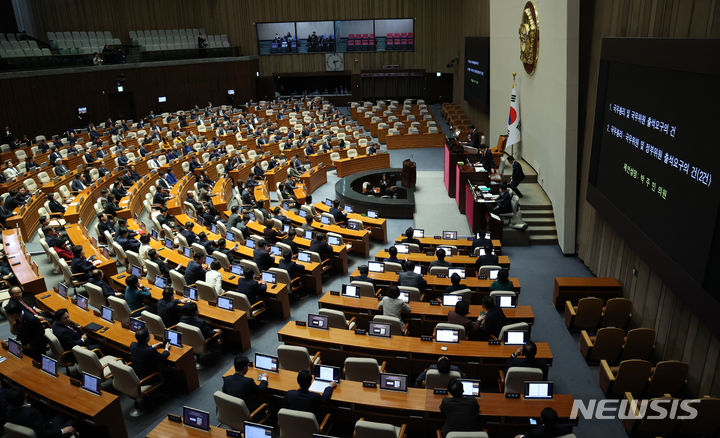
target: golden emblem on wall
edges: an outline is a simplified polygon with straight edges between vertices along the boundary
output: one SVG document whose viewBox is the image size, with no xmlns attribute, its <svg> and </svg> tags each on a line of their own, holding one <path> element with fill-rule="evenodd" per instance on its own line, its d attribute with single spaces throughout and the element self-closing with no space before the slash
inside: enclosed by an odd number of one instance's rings
<svg viewBox="0 0 720 438">
<path fill-rule="evenodd" d="M 523 63 L 525 70 L 528 74 L 532 74 L 536 67 L 538 58 L 539 44 L 539 29 L 537 13 L 534 3 L 529 0 L 523 9 L 521 23 L 519 30 L 520 48 L 520 59 Z"/>
</svg>

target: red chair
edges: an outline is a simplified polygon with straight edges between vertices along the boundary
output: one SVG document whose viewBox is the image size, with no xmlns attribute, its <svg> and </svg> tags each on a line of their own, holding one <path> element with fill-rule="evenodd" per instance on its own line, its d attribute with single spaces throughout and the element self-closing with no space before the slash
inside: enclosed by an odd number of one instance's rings
<svg viewBox="0 0 720 438">
<path fill-rule="evenodd" d="M 405 38 L 407 37 L 407 33 L 401 33 L 401 38 Z"/>
<path fill-rule="evenodd" d="M 366 39 L 368 38 L 368 34 L 362 34 L 362 38 Z"/>
<path fill-rule="evenodd" d="M 387 39 L 392 38 L 392 33 L 387 33 L 386 36 Z"/>
<path fill-rule="evenodd" d="M 414 42 L 413 39 L 408 39 L 408 45 L 409 47 L 413 47 L 414 46 Z"/>
<path fill-rule="evenodd" d="M 407 36 L 409 39 L 412 39 L 414 34 L 412 33 L 408 33 Z"/>
<path fill-rule="evenodd" d="M 349 40 L 354 38 L 356 36 L 353 34 L 349 34 L 348 37 Z"/>
<path fill-rule="evenodd" d="M 401 39 L 400 41 L 400 45 L 403 46 L 407 46 L 408 44 L 408 40 L 406 39 Z"/>
<path fill-rule="evenodd" d="M 400 33 L 394 33 L 393 36 L 395 38 L 400 38 L 401 34 L 400 36 Z"/>
</svg>

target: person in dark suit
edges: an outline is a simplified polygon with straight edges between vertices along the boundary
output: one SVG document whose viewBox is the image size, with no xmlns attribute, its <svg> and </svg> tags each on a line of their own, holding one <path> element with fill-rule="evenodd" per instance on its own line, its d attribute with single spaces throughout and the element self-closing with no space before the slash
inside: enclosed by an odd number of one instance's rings
<svg viewBox="0 0 720 438">
<path fill-rule="evenodd" d="M 558 414 L 552 407 L 546 407 L 541 412 L 541 424 L 524 434 L 519 434 L 514 438 L 553 438 L 558 437 L 572 433 L 573 426 L 570 424 L 558 424 Z"/>
<path fill-rule="evenodd" d="M 265 220 L 265 228 L 263 234 L 264 239 L 271 245 L 277 243 L 277 241 L 286 236 L 277 230 L 274 229 L 275 223 L 272 219 L 269 218 Z"/>
<path fill-rule="evenodd" d="M 199 251 L 193 254 L 193 260 L 189 261 L 186 268 L 184 276 L 187 285 L 195 284 L 197 280 L 205 280 L 205 271 L 202 265 L 202 260 L 203 262 L 205 256 Z"/>
<path fill-rule="evenodd" d="M 408 227 L 404 233 L 405 237 L 401 240 L 401 243 L 408 243 L 417 244 L 422 252 L 423 246 L 422 244 L 421 244 L 419 239 L 413 237 L 414 230 L 412 227 Z"/>
<path fill-rule="evenodd" d="M 499 337 L 500 330 L 507 324 L 507 320 L 501 308 L 496 305 L 495 299 L 489 296 L 485 296 L 483 299 L 483 305 L 488 312 L 478 318 L 478 336 L 479 340 L 488 340 L 492 336 Z"/>
<path fill-rule="evenodd" d="M 75 175 L 75 179 L 71 182 L 70 188 L 72 191 L 79 192 L 85 189 L 86 187 L 82 180 L 82 176 L 79 172 Z"/>
<path fill-rule="evenodd" d="M 309 250 L 312 251 L 317 252 L 322 260 L 330 259 L 333 253 L 332 247 L 327 244 L 325 235 L 322 233 L 316 233 L 315 238 L 311 243 Z"/>
<path fill-rule="evenodd" d="M 103 295 L 106 299 L 109 296 L 116 296 L 121 297 L 122 293 L 118 291 L 113 288 L 104 280 L 104 276 L 103 272 L 99 269 L 93 269 L 90 276 L 88 282 L 98 287 L 102 290 Z"/>
<path fill-rule="evenodd" d="M 162 299 L 157 302 L 157 313 L 161 318 L 166 327 L 170 327 L 176 325 L 179 321 L 180 317 L 179 315 L 184 303 L 190 301 L 186 299 L 174 299 L 174 291 L 172 286 L 166 286 L 162 293 Z"/>
<path fill-rule="evenodd" d="M 448 393 L 452 396 L 443 399 L 440 405 L 440 410 L 444 418 L 444 422 L 441 431 L 444 438 L 448 433 L 454 431 L 480 431 L 481 427 L 478 416 L 479 412 L 479 406 L 475 397 L 463 397 L 463 385 L 458 379 L 452 378 L 447 384 Z"/>
<path fill-rule="evenodd" d="M 446 261 L 445 260 L 446 253 L 444 249 L 440 248 L 435 253 L 437 260 L 433 261 L 429 264 L 429 269 L 436 266 L 445 267 L 451 267 L 451 263 L 450 263 Z"/>
<path fill-rule="evenodd" d="M 285 238 L 282 239 L 281 242 L 289 246 L 293 255 L 297 254 L 299 250 L 298 246 L 294 241 L 296 234 L 295 228 L 291 227 L 290 227 Z"/>
<path fill-rule="evenodd" d="M 192 245 L 194 243 L 198 240 L 197 236 L 193 231 L 194 225 L 192 222 L 188 221 L 185 225 L 184 229 L 182 230 L 180 234 L 186 239 L 188 245 Z"/>
<path fill-rule="evenodd" d="M 72 274 L 83 274 L 77 276 L 76 279 L 82 281 L 87 281 L 91 273 L 94 269 L 94 264 L 85 257 L 83 247 L 79 245 L 76 245 L 72 247 L 73 258 L 70 266 Z"/>
<path fill-rule="evenodd" d="M 418 288 L 421 292 L 427 287 L 427 281 L 423 278 L 422 274 L 418 274 L 414 272 L 415 264 L 413 260 L 409 260 L 405 263 L 406 271 L 399 273 L 398 278 L 398 282 L 400 286 L 407 286 L 414 287 Z"/>
<path fill-rule="evenodd" d="M 322 421 L 323 414 L 322 403 L 327 402 L 331 397 L 337 383 L 333 381 L 325 389 L 322 395 L 308 391 L 312 381 L 312 376 L 308 370 L 302 370 L 298 373 L 297 380 L 300 387 L 298 390 L 287 391 L 285 403 L 286 408 L 301 411 L 310 412 L 314 414 L 318 422 Z"/>
<path fill-rule="evenodd" d="M 0 222 L 3 226 L 7 226 L 5 220 L 15 215 L 14 214 L 13 211 L 10 210 L 5 207 L 5 202 L 4 198 L 0 198 Z"/>
<path fill-rule="evenodd" d="M 371 283 L 374 287 L 376 287 L 376 283 L 373 279 L 369 277 L 369 269 L 368 265 L 363 264 L 363 265 L 358 266 L 358 271 L 360 275 L 355 277 L 350 278 L 353 281 L 359 281 Z"/>
<path fill-rule="evenodd" d="M 157 264 L 160 271 L 163 277 L 169 278 L 169 268 L 166 263 L 166 259 L 160 257 L 155 249 L 151 249 L 147 252 L 147 256 L 149 260 Z"/>
<path fill-rule="evenodd" d="M 293 252 L 284 249 L 283 253 L 283 257 L 280 261 L 278 267 L 287 271 L 291 279 L 299 277 L 303 274 L 304 268 L 293 260 Z"/>
<path fill-rule="evenodd" d="M 514 192 L 516 194 L 522 199 L 523 195 L 517 188 L 520 183 L 525 179 L 525 175 L 522 168 L 521 164 L 515 160 L 513 156 L 509 155 L 507 158 L 507 162 L 511 164 L 512 168 L 512 174 L 509 186 Z"/>
<path fill-rule="evenodd" d="M 488 265 L 498 265 L 499 261 L 498 256 L 493 254 L 493 250 L 492 246 L 485 246 L 484 249 L 485 254 L 478 257 L 475 263 L 475 267 L 478 272 L 481 266 Z"/>
<path fill-rule="evenodd" d="M 347 222 L 347 217 L 345 213 L 339 208 L 339 201 L 337 200 L 333 200 L 333 206 L 334 207 L 330 208 L 329 212 L 334 218 L 337 223 L 343 223 Z"/>
<path fill-rule="evenodd" d="M 472 252 L 477 247 L 485 248 L 489 245 L 492 247 L 492 243 L 491 239 L 485 238 L 486 234 L 486 230 L 480 229 L 475 235 L 471 247 Z"/>
<path fill-rule="evenodd" d="M 237 356 L 234 360 L 234 365 L 235 373 L 231 375 L 223 377 L 223 381 L 222 392 L 235 397 L 242 399 L 251 413 L 261 404 L 260 398 L 268 385 L 267 380 L 260 380 L 258 384 L 251 378 L 245 376 L 248 370 L 249 364 L 248 358 L 244 356 Z"/>
<path fill-rule="evenodd" d="M 53 316 L 53 334 L 57 337 L 65 351 L 70 350 L 75 346 L 83 346 L 89 349 L 100 348 L 89 344 L 87 335 L 82 333 L 71 321 L 67 308 L 61 308 L 56 311 Z"/>
<path fill-rule="evenodd" d="M 125 251 L 129 250 L 134 252 L 139 253 L 140 246 L 141 244 L 138 240 L 134 239 L 129 236 L 129 230 L 126 228 L 119 228 L 118 235 L 115 240 Z"/>
<path fill-rule="evenodd" d="M 546 362 L 542 359 L 536 359 L 537 347 L 533 341 L 527 341 L 525 344 L 512 354 L 505 364 L 506 370 L 512 367 L 528 367 L 537 368 L 543 371 L 543 380 L 547 380 L 548 367 Z"/>
<path fill-rule="evenodd" d="M 461 280 L 461 278 L 459 274 L 455 273 L 454 272 L 450 278 L 451 282 L 451 285 L 447 287 L 446 288 L 444 292 L 445 294 L 449 294 L 458 290 L 464 289 L 467 287 L 465 286 L 460 284 Z"/>
<path fill-rule="evenodd" d="M 492 212 L 496 214 L 503 214 L 512 212 L 512 206 L 510 193 L 507 190 L 508 187 L 506 183 L 503 182 L 499 188 L 499 196 L 496 200 L 496 205 L 493 209 Z"/>
<path fill-rule="evenodd" d="M 166 343 L 162 354 L 156 349 L 162 345 L 162 343 L 157 343 L 153 345 L 147 345 L 150 339 L 150 335 L 147 329 L 144 327 L 135 333 L 136 342 L 131 343 L 130 348 L 130 356 L 133 369 L 137 376 L 141 380 L 154 373 L 160 371 L 160 364 L 170 356 L 170 342 Z"/>
<path fill-rule="evenodd" d="M 243 278 L 238 278 L 238 292 L 246 295 L 250 303 L 253 304 L 261 300 L 267 289 L 267 286 L 263 280 L 258 281 L 254 279 L 254 271 L 251 269 L 244 269 L 243 274 Z"/>
<path fill-rule="evenodd" d="M 491 152 L 486 144 L 480 144 L 479 149 L 480 147 L 480 162 L 485 170 L 489 173 L 494 173 L 495 170 L 494 159 Z"/>
<path fill-rule="evenodd" d="M 44 334 L 44 328 L 40 319 L 27 309 L 23 309 L 17 300 L 10 300 L 5 307 L 5 312 L 10 323 L 11 328 L 11 332 L 17 336 L 17 340 L 21 343 L 23 352 L 27 355 L 38 361 L 46 349 L 48 342 Z"/>
<path fill-rule="evenodd" d="M 397 256 L 397 252 L 398 254 L 397 248 L 393 245 L 394 246 L 390 246 L 387 250 L 390 256 L 383 261 L 388 262 L 392 262 L 400 264 L 402 267 L 404 271 L 405 269 L 405 260 L 398 259 Z"/>
<path fill-rule="evenodd" d="M 65 208 L 62 203 L 58 201 L 58 198 L 56 194 L 52 193 L 51 193 L 47 195 L 47 197 L 49 201 L 48 206 L 50 210 L 51 213 L 60 213 L 64 214 L 65 212 Z"/>
<path fill-rule="evenodd" d="M 425 384 L 426 375 L 428 370 L 432 370 L 433 369 L 438 370 L 439 373 L 444 374 L 448 374 L 452 371 L 458 372 L 463 379 L 465 376 L 464 374 L 457 365 L 452 365 L 448 357 L 446 356 L 441 356 L 435 364 L 430 364 L 416 379 L 415 383 L 417 387 L 423 387 Z"/>
<path fill-rule="evenodd" d="M 235 205 L 230 208 L 231 214 L 228 219 L 227 226 L 228 231 L 231 228 L 236 227 L 237 223 L 237 222 L 241 220 L 240 216 L 238 213 L 238 207 L 239 206 Z"/>
<path fill-rule="evenodd" d="M 4 207 L 9 211 L 14 211 L 18 207 L 24 204 L 23 200 L 18 197 L 18 190 L 11 190 L 8 195 L 5 199 Z"/>
<path fill-rule="evenodd" d="M 62 176 L 69 172 L 69 170 L 63 163 L 61 158 L 60 158 L 55 161 L 55 165 L 53 169 L 54 172 L 56 176 Z"/>
<path fill-rule="evenodd" d="M 214 329 L 204 320 L 199 317 L 199 310 L 197 304 L 193 302 L 189 302 L 184 305 L 181 313 L 183 314 L 180 319 L 180 322 L 199 328 L 206 340 L 216 333 L 220 333 L 222 329 Z"/>
<path fill-rule="evenodd" d="M 471 147 L 477 148 L 481 146 L 480 139 L 480 133 L 477 128 L 473 125 L 470 126 L 472 130 L 470 134 L 470 143 Z"/>
<path fill-rule="evenodd" d="M 37 438 L 58 438 L 70 436 L 76 432 L 73 421 L 61 415 L 57 415 L 52 420 L 47 420 L 41 412 L 28 403 L 26 393 L 21 389 L 17 387 L 13 387 L 8 390 L 6 396 L 9 407 L 5 417 L 8 422 L 27 427 L 33 430 Z"/>
<path fill-rule="evenodd" d="M 266 271 L 273 266 L 274 262 L 268 251 L 268 242 L 264 239 L 260 239 L 257 244 L 257 249 L 256 247 L 253 253 L 253 259 L 257 266 L 260 271 Z"/>
<path fill-rule="evenodd" d="M 262 177 L 264 176 L 265 172 L 262 168 L 259 161 L 256 161 L 252 170 L 253 174 L 253 175 L 257 176 Z"/>
<path fill-rule="evenodd" d="M 52 149 L 51 147 L 51 152 L 48 157 L 49 163 L 51 166 L 55 166 L 57 160 L 61 160 L 62 158 L 61 154 L 59 153 L 55 147 L 53 147 Z"/>
</svg>

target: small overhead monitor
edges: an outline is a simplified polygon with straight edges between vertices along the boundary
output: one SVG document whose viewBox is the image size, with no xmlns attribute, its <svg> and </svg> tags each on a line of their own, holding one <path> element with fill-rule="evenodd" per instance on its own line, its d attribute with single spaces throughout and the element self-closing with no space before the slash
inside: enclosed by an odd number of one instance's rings
<svg viewBox="0 0 720 438">
<path fill-rule="evenodd" d="M 129 323 L 129 327 L 132 332 L 136 332 L 144 328 L 145 328 L 146 325 L 144 321 L 138 318 L 130 318 Z"/>
<path fill-rule="evenodd" d="M 181 333 L 177 331 L 168 329 L 166 329 L 165 332 L 165 338 L 167 342 L 169 342 L 172 346 L 181 347 L 182 347 L 182 340 Z"/>
<path fill-rule="evenodd" d="M 22 356 L 22 348 L 20 343 L 13 339 L 8 339 L 7 344 L 8 342 L 8 351 L 15 356 L 19 358 L 23 357 Z"/>
<path fill-rule="evenodd" d="M 333 201 L 331 200 L 332 199 L 326 198 L 324 202 L 325 205 L 329 207 L 333 207 Z"/>
<path fill-rule="evenodd" d="M 302 218 L 306 218 L 307 217 L 307 213 L 306 211 L 301 209 L 300 211 L 299 209 L 299 214 Z"/>
<path fill-rule="evenodd" d="M 311 261 L 311 257 L 310 253 L 303 251 L 302 251 L 298 253 L 298 260 L 302 262 L 309 262 Z"/>
<path fill-rule="evenodd" d="M 191 251 L 189 247 L 184 247 L 183 250 L 183 255 L 187 258 L 192 258 L 192 256 Z"/>
<path fill-rule="evenodd" d="M 117 87 L 117 91 L 120 92 L 124 92 L 124 87 L 122 85 L 118 85 Z"/>
<path fill-rule="evenodd" d="M 462 301 L 462 295 L 447 294 L 443 294 L 442 299 L 442 305 L 444 306 L 453 307 L 458 303 L 456 302 Z"/>
<path fill-rule="evenodd" d="M 314 379 L 329 382 L 339 382 L 340 371 L 339 367 L 317 364 L 314 367 Z"/>
<path fill-rule="evenodd" d="M 159 96 L 158 98 L 158 102 L 160 103 L 164 103 L 168 101 L 167 100 L 166 96 Z"/>
<path fill-rule="evenodd" d="M 256 248 L 256 244 L 255 240 L 251 239 L 246 239 L 245 244 L 246 247 L 251 249 L 255 249 Z"/>
<path fill-rule="evenodd" d="M 210 429 L 210 413 L 196 409 L 191 407 L 183 406 L 183 424 L 188 426 L 207 431 Z"/>
<path fill-rule="evenodd" d="M 409 254 L 409 249 L 408 245 L 404 244 L 395 244 L 394 246 L 396 249 L 398 254 Z"/>
<path fill-rule="evenodd" d="M 211 256 L 207 255 L 205 257 L 205 263 L 208 267 L 209 266 L 215 261 L 215 258 Z"/>
<path fill-rule="evenodd" d="M 459 331 L 454 329 L 437 329 L 436 332 L 435 341 L 441 343 L 459 343 Z"/>
<path fill-rule="evenodd" d="M 473 379 L 460 379 L 459 381 L 463 387 L 463 396 L 470 397 L 480 397 L 480 387 L 481 381 Z"/>
<path fill-rule="evenodd" d="M 113 323 L 113 310 L 109 307 L 105 306 L 101 306 L 101 318 L 106 321 L 110 323 Z"/>
<path fill-rule="evenodd" d="M 321 216 L 321 223 L 325 225 L 330 225 L 331 223 L 330 218 L 326 216 Z"/>
<path fill-rule="evenodd" d="M 360 228 L 359 224 L 356 222 L 352 221 L 348 221 L 347 226 L 348 229 L 355 230 L 359 230 Z"/>
<path fill-rule="evenodd" d="M 524 345 L 526 342 L 526 331 L 517 331 L 507 330 L 505 334 L 503 341 L 505 345 Z"/>
<path fill-rule="evenodd" d="M 459 275 L 461 279 L 465 279 L 466 277 L 466 273 L 464 268 L 449 268 L 448 271 L 448 277 L 453 277 L 451 276 L 455 273 Z"/>
<path fill-rule="evenodd" d="M 314 314 L 308 314 L 308 326 L 315 328 L 323 329 L 328 330 L 328 317 L 320 315 Z"/>
<path fill-rule="evenodd" d="M 142 276 L 142 268 L 139 266 L 135 265 L 131 265 L 131 275 L 133 275 L 137 277 L 137 278 L 141 278 Z"/>
<path fill-rule="evenodd" d="M 78 294 L 77 296 L 76 294 L 77 299 L 76 303 L 78 307 L 84 310 L 88 310 L 88 298 Z"/>
<path fill-rule="evenodd" d="M 359 298 L 359 289 L 358 287 L 353 285 L 343 284 L 342 286 L 341 295 L 343 296 L 355 298 Z"/>
<path fill-rule="evenodd" d="M 345 205 L 344 207 L 344 211 L 347 213 L 353 213 L 354 211 L 352 206 L 350 205 Z"/>
<path fill-rule="evenodd" d="M 414 229 L 413 232 L 413 238 L 424 238 L 424 229 Z"/>
<path fill-rule="evenodd" d="M 418 274 L 422 275 L 423 273 L 422 271 L 423 269 L 421 265 L 416 265 L 413 270 L 416 274 Z"/>
<path fill-rule="evenodd" d="M 444 231 L 443 230 L 442 235 L 443 240 L 457 240 L 457 231 Z"/>
<path fill-rule="evenodd" d="M 265 425 L 253 423 L 245 421 L 244 424 L 244 438 L 272 438 L 274 434 L 274 427 Z"/>
<path fill-rule="evenodd" d="M 60 294 L 63 298 L 67 298 L 68 294 L 67 293 L 67 286 L 63 283 L 62 282 L 58 284 L 57 292 L 58 292 L 59 296 Z"/>
<path fill-rule="evenodd" d="M 271 245 L 273 246 L 270 246 L 270 254 L 274 256 L 282 256 L 282 250 L 279 246 L 275 245 Z"/>
<path fill-rule="evenodd" d="M 379 217 L 378 214 L 378 212 L 374 210 L 369 210 L 367 211 L 367 215 L 370 219 L 371 218 L 375 219 Z"/>
<path fill-rule="evenodd" d="M 278 364 L 279 362 L 277 357 L 260 353 L 255 353 L 255 362 L 254 364 L 255 368 L 273 372 L 278 372 Z"/>
<path fill-rule="evenodd" d="M 82 389 L 97 395 L 101 395 L 101 382 L 100 378 L 84 372 L 82 372 L 81 387 Z"/>
<path fill-rule="evenodd" d="M 547 381 L 526 381 L 524 383 L 525 389 L 524 394 L 524 398 L 529 399 L 553 399 L 553 382 Z"/>
<path fill-rule="evenodd" d="M 497 279 L 499 271 L 501 271 L 498 269 L 493 269 L 489 271 L 489 278 L 494 280 Z"/>
<path fill-rule="evenodd" d="M 183 292 L 184 297 L 194 301 L 197 301 L 197 290 L 195 287 L 189 286 L 185 286 Z"/>
<path fill-rule="evenodd" d="M 165 246 L 169 249 L 173 249 L 174 247 L 173 240 L 168 238 L 166 238 L 164 242 Z"/>
<path fill-rule="evenodd" d="M 270 272 L 264 271 L 266 272 L 262 272 L 262 280 L 269 284 L 276 284 L 276 274 L 272 272 Z"/>
<path fill-rule="evenodd" d="M 385 270 L 384 263 L 380 262 L 373 261 L 369 261 L 368 264 L 368 268 L 370 272 L 383 273 L 384 273 Z"/>
<path fill-rule="evenodd" d="M 156 276 L 154 280 L 154 286 L 159 287 L 157 288 L 163 289 L 165 288 L 167 284 L 167 280 L 164 277 L 160 276 Z"/>
<path fill-rule="evenodd" d="M 387 338 L 391 337 L 391 328 L 390 324 L 384 323 L 380 323 L 371 321 L 369 324 L 368 335 L 372 336 L 381 337 L 387 337 Z"/>
<path fill-rule="evenodd" d="M 228 89 L 227 92 L 228 95 L 233 95 L 235 94 L 235 90 L 233 89 Z"/>
<path fill-rule="evenodd" d="M 222 309 L 225 310 L 233 310 L 233 300 L 230 298 L 219 296 L 218 299 L 217 303 L 217 307 Z"/>
<path fill-rule="evenodd" d="M 235 275 L 240 276 L 244 275 L 244 270 L 242 265 L 236 264 L 232 264 L 231 267 L 231 273 Z"/>
<path fill-rule="evenodd" d="M 516 297 L 512 296 L 501 296 L 503 295 L 496 297 L 496 302 L 498 307 L 503 308 L 515 308 L 516 306 Z"/>
<path fill-rule="evenodd" d="M 339 237 L 330 235 L 332 236 L 328 236 L 328 241 L 329 245 L 334 246 L 336 246 L 341 245 Z"/>
<path fill-rule="evenodd" d="M 41 357 L 41 370 L 50 375 L 57 378 L 57 362 L 53 359 L 43 354 Z"/>
<path fill-rule="evenodd" d="M 227 233 L 226 231 L 226 240 L 229 241 L 235 241 L 235 237 L 233 232 L 228 231 Z"/>
<path fill-rule="evenodd" d="M 380 373 L 380 389 L 398 391 L 407 391 L 407 375 L 401 374 L 384 373 Z"/>
</svg>

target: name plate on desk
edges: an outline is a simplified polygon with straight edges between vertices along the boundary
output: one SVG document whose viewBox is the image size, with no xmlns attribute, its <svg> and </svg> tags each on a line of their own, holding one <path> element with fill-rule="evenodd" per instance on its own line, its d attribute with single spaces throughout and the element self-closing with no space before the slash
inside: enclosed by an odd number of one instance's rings
<svg viewBox="0 0 720 438">
<path fill-rule="evenodd" d="M 362 383 L 364 388 L 377 388 L 377 384 L 376 382 L 368 381 L 363 381 Z"/>
<path fill-rule="evenodd" d="M 445 274 L 439 273 L 441 274 L 437 274 L 437 278 L 445 278 L 448 276 Z"/>
<path fill-rule="evenodd" d="M 432 306 L 441 306 L 441 302 L 439 301 L 431 301 L 428 303 Z"/>
<path fill-rule="evenodd" d="M 226 432 L 226 436 L 233 438 L 241 438 L 241 432 L 231 430 L 227 430 Z"/>
<path fill-rule="evenodd" d="M 366 335 L 366 330 L 362 329 L 355 329 L 355 334 L 358 335 Z"/>
<path fill-rule="evenodd" d="M 433 340 L 433 337 L 431 336 L 421 336 L 421 341 L 430 342 L 434 341 Z"/>
<path fill-rule="evenodd" d="M 181 423 L 182 423 L 182 417 L 178 415 L 172 414 L 168 414 L 168 420 L 172 422 Z"/>
<path fill-rule="evenodd" d="M 305 326 L 307 325 L 305 321 L 296 320 L 295 322 L 296 326 Z"/>
<path fill-rule="evenodd" d="M 446 389 L 436 388 L 433 390 L 433 394 L 436 395 L 448 395 L 448 390 Z"/>
<path fill-rule="evenodd" d="M 339 296 L 340 294 L 340 292 L 338 291 L 330 291 L 330 294 L 335 296 Z"/>
<path fill-rule="evenodd" d="M 70 378 L 69 380 L 71 385 L 74 386 L 78 386 L 78 387 L 82 386 L 82 382 L 79 380 L 78 379 Z"/>
<path fill-rule="evenodd" d="M 499 340 L 489 340 L 488 343 L 490 345 L 497 345 L 497 346 L 501 345 L 501 341 Z"/>
<path fill-rule="evenodd" d="M 508 399 L 519 399 L 520 397 L 520 393 L 506 393 L 505 396 Z"/>
</svg>

